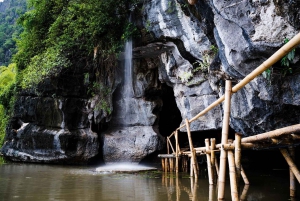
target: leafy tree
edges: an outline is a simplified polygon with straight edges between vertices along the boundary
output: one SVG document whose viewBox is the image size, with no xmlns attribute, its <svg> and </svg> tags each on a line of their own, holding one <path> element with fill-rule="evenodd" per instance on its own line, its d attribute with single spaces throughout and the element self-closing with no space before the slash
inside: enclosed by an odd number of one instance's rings
<svg viewBox="0 0 300 201">
<path fill-rule="evenodd" d="M 124 31 L 128 24 L 127 20 L 129 15 L 129 3 L 136 0 L 98 0 L 94 1 L 84 0 L 42 0 L 38 1 L 34 0 L 28 0 L 29 11 L 22 15 L 18 21 L 24 28 L 19 40 L 17 41 L 18 51 L 15 57 L 15 60 L 20 70 L 24 69 L 22 87 L 31 87 L 45 78 L 53 76 L 53 73 L 57 73 L 62 67 L 74 66 L 81 67 L 98 67 L 100 66 L 108 68 L 116 66 L 116 59 L 107 59 L 114 58 L 120 49 L 122 42 L 122 36 Z M 44 70 L 39 79 L 36 79 L 39 72 L 41 72 L 41 68 Z"/>
<path fill-rule="evenodd" d="M 26 9 L 26 0 L 6 0 L 5 2 L 1 2 L 0 4 L 4 4 L 5 3 L 9 5 L 9 6 L 4 12 L 0 13 L 0 49 L 1 47 L 0 56 L 0 65 L 8 65 L 10 61 L 12 56 L 16 51 L 16 45 L 14 40 L 13 39 L 17 37 L 21 32 L 22 30 L 20 26 L 15 23 L 19 15 L 24 13 Z"/>
</svg>

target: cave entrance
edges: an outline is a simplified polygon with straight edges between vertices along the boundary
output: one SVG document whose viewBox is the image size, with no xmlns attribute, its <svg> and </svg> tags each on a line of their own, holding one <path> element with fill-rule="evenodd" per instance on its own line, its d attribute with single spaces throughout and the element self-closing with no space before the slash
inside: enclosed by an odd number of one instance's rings
<svg viewBox="0 0 300 201">
<path fill-rule="evenodd" d="M 176 103 L 174 95 L 173 88 L 168 86 L 167 84 L 163 83 L 161 87 L 161 98 L 163 102 L 163 105 L 160 112 L 158 126 L 159 124 L 159 131 L 162 136 L 166 137 L 170 135 L 175 129 L 179 127 L 182 120 L 180 111 L 179 110 Z"/>
</svg>

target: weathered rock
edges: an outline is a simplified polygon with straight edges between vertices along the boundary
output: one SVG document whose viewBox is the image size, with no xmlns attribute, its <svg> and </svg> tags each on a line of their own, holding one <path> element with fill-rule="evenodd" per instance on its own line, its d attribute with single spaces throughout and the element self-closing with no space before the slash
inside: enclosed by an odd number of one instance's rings
<svg viewBox="0 0 300 201">
<path fill-rule="evenodd" d="M 51 129 L 35 125 L 28 123 L 24 123 L 21 128 L 17 130 L 13 130 L 7 135 L 6 140 L 0 152 L 7 158 L 13 161 L 35 162 L 44 163 L 58 163 L 77 164 L 86 163 L 91 158 L 95 156 L 98 152 L 99 146 L 97 134 L 92 132 L 90 129 L 79 129 L 71 132 L 66 129 Z"/>
<path fill-rule="evenodd" d="M 195 4 L 196 11 L 191 8 L 181 6 L 181 1 L 176 1 L 171 9 L 172 2 L 165 0 L 159 1 L 146 1 L 144 13 L 144 24 L 147 30 L 151 32 L 158 38 L 164 38 L 168 50 L 161 54 L 161 60 L 163 65 L 159 65 L 159 78 L 161 82 L 165 82 L 174 89 L 177 105 L 181 112 L 183 118 L 190 118 L 195 114 L 201 111 L 201 105 L 207 105 L 215 100 L 224 93 L 224 83 L 219 79 L 231 79 L 238 81 L 248 74 L 276 51 L 282 45 L 285 38 L 290 38 L 298 32 L 299 26 L 299 12 L 300 7 L 297 2 L 259 1 L 213 1 L 208 4 L 202 1 Z M 270 85 L 270 81 L 260 76 L 239 92 L 233 95 L 231 111 L 231 127 L 238 132 L 248 135 L 266 131 L 300 122 L 297 116 L 299 112 L 298 87 L 297 88 L 298 75 L 280 76 L 276 76 L 280 71 L 281 65 L 277 63 L 274 67 L 275 82 Z M 208 75 L 200 72 L 195 73 L 194 60 L 183 56 L 187 52 L 200 62 L 204 61 L 205 54 L 210 48 L 210 44 L 216 44 L 218 48 L 217 59 L 211 64 Z M 219 129 L 222 118 L 221 105 L 211 116 L 192 126 L 192 130 Z M 213 11 L 213 26 L 211 26 L 211 17 L 204 18 L 201 2 L 207 11 Z M 178 38 L 184 43 L 184 51 L 179 50 L 178 43 L 167 42 Z M 290 116 L 291 112 L 295 118 L 286 119 L 282 116 Z M 198 93 L 205 89 L 208 93 L 204 94 Z M 212 28 L 214 35 L 210 35 Z M 298 63 L 297 59 L 292 64 Z M 209 85 L 205 82 L 208 80 Z"/>
<path fill-rule="evenodd" d="M 113 128 L 103 133 L 102 132 L 103 144 L 103 154 L 105 163 L 122 162 L 131 162 L 136 163 L 140 162 L 143 158 L 152 153 L 162 148 L 162 140 L 160 136 L 153 130 L 152 126 L 131 126 L 129 127 Z"/>
</svg>

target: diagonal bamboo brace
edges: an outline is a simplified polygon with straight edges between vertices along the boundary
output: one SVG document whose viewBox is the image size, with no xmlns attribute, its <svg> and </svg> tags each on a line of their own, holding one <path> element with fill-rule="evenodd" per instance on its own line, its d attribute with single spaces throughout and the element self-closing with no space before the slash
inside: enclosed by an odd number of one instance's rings
<svg viewBox="0 0 300 201">
<path fill-rule="evenodd" d="M 289 166 L 292 171 L 297 179 L 300 184 L 300 173 L 297 167 L 293 161 L 291 157 L 286 149 L 281 148 L 279 149 L 285 159 Z"/>
</svg>

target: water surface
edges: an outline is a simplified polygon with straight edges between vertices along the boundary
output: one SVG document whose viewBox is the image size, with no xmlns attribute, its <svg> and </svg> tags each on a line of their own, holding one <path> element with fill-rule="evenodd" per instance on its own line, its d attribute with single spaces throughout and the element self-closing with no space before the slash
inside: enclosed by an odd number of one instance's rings
<svg viewBox="0 0 300 201">
<path fill-rule="evenodd" d="M 216 200 L 216 187 L 209 187 L 205 172 L 204 170 L 196 184 L 187 174 L 179 174 L 179 178 L 175 178 L 175 174 L 167 174 L 157 171 L 127 174 L 121 173 L 100 174 L 95 171 L 96 168 L 86 167 L 62 166 L 22 164 L 6 164 L 0 166 L 0 200 L 7 201 L 11 200 L 34 201 L 52 200 L 73 201 L 95 200 L 104 201 L 161 201 L 196 200 L 200 201 L 205 200 Z M 289 200 L 289 179 L 287 170 L 279 170 L 266 173 L 258 172 L 249 172 L 248 176 L 251 183 L 245 200 L 253 201 L 260 200 L 276 201 Z M 226 200 L 230 200 L 229 180 L 226 187 Z"/>
</svg>

